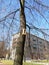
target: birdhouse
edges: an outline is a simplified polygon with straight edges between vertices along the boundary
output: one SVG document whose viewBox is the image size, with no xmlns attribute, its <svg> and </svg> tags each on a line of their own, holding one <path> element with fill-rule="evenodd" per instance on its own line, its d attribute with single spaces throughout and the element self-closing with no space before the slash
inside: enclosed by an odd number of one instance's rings
<svg viewBox="0 0 49 65">
<path fill-rule="evenodd" d="M 22 31 L 22 35 L 26 35 L 26 30 L 24 28 Z"/>
</svg>

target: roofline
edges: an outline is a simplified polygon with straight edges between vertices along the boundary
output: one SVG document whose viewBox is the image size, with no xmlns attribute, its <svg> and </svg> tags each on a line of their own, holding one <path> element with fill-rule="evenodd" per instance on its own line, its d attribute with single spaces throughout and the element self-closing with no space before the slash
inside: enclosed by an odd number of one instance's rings
<svg viewBox="0 0 49 65">
<path fill-rule="evenodd" d="M 31 33 L 31 35 L 36 37 L 40 39 L 49 43 L 49 41 L 40 37 L 37 36 Z M 13 36 L 20 33 L 21 32 L 18 32 L 12 35 Z M 29 34 L 28 31 L 27 34 Z"/>
</svg>

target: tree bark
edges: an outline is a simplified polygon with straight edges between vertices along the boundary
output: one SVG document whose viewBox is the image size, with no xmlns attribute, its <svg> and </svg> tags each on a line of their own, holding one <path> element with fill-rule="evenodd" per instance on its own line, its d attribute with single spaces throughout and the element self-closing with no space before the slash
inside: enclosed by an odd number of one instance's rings
<svg viewBox="0 0 49 65">
<path fill-rule="evenodd" d="M 24 0 L 19 0 L 20 2 L 20 38 L 19 36 L 18 41 L 16 45 L 16 53 L 14 63 L 14 65 L 22 65 L 23 64 L 23 60 L 24 50 L 25 39 L 26 35 L 22 35 L 23 29 L 27 30 L 26 29 L 26 21 L 24 11 Z"/>
</svg>

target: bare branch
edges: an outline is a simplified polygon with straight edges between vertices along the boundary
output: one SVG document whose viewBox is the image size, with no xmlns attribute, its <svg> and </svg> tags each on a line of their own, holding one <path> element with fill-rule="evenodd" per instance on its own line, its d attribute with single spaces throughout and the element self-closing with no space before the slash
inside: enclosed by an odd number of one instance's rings
<svg viewBox="0 0 49 65">
<path fill-rule="evenodd" d="M 5 20 L 6 20 L 7 17 L 14 13 L 18 12 L 20 10 L 18 9 L 8 14 L 0 20 L 0 22 L 1 22 Z"/>
<path fill-rule="evenodd" d="M 27 8 L 30 12 L 33 18 L 33 19 L 37 21 L 37 20 L 34 16 L 34 15 L 29 7 L 25 6 L 25 8 Z"/>
<path fill-rule="evenodd" d="M 35 1 L 38 5 L 42 5 L 41 6 L 46 8 L 49 9 L 49 6 L 45 5 L 41 3 L 37 0 L 34 0 L 34 3 Z"/>
<path fill-rule="evenodd" d="M 37 11 L 44 19 L 48 24 L 49 24 L 49 23 L 43 14 L 36 8 L 32 6 L 31 6 L 28 2 L 24 1 L 29 4 L 29 6 L 33 11 L 33 9 Z"/>
<path fill-rule="evenodd" d="M 33 7 L 33 9 L 35 9 L 45 20 L 48 24 L 49 24 L 49 23 L 45 17 L 37 8 Z"/>
<path fill-rule="evenodd" d="M 30 27 L 30 29 L 34 29 L 42 33 L 43 34 L 47 36 L 49 36 L 49 35 L 41 30 L 41 29 L 38 28 L 33 25 L 31 25 L 30 24 L 28 25 L 28 24 L 26 24 L 27 26 Z M 30 25 L 30 26 L 29 25 Z"/>
</svg>

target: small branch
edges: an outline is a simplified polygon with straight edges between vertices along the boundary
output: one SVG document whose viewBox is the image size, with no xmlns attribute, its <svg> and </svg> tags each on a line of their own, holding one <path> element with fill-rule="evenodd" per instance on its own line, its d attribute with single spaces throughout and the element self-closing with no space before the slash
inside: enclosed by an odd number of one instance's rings
<svg viewBox="0 0 49 65">
<path fill-rule="evenodd" d="M 49 24 L 49 23 L 43 14 L 36 8 L 32 6 L 31 6 L 28 2 L 24 1 L 29 4 L 29 6 L 33 11 L 33 9 L 37 11 L 44 19 L 48 24 Z"/>
<path fill-rule="evenodd" d="M 1 23 L 3 21 L 6 20 L 7 17 L 14 13 L 19 11 L 19 9 L 16 10 L 8 14 L 0 20 Z"/>
<path fill-rule="evenodd" d="M 26 6 L 24 7 L 27 8 L 30 12 L 33 18 L 33 19 L 37 21 L 37 20 L 34 16 L 30 8 Z"/>
<path fill-rule="evenodd" d="M 35 25 L 31 25 L 29 26 L 27 23 L 26 26 L 29 27 L 31 28 L 29 29 L 34 29 L 38 31 L 47 36 L 49 36 L 48 34 L 44 32 L 40 29 L 34 26 Z"/>
<path fill-rule="evenodd" d="M 49 9 L 49 6 L 45 5 L 41 3 L 36 0 L 33 1 L 35 2 L 39 5 L 41 5 L 41 6 L 46 8 Z"/>
</svg>

